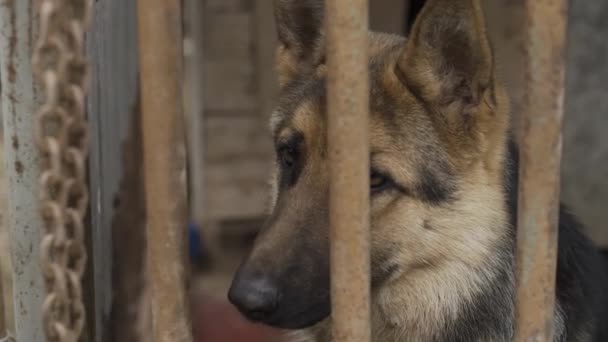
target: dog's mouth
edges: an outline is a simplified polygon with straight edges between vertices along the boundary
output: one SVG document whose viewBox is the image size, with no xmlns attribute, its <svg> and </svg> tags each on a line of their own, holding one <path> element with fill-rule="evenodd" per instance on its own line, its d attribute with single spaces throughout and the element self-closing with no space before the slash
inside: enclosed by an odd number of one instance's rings
<svg viewBox="0 0 608 342">
<path fill-rule="evenodd" d="M 308 328 L 313 326 L 330 316 L 330 310 L 329 305 L 313 305 L 296 311 L 289 307 L 289 303 L 285 303 L 285 312 L 278 311 L 272 315 L 268 316 L 263 313 L 242 313 L 251 321 L 268 325 L 276 328 L 288 330 L 296 330 Z"/>
</svg>

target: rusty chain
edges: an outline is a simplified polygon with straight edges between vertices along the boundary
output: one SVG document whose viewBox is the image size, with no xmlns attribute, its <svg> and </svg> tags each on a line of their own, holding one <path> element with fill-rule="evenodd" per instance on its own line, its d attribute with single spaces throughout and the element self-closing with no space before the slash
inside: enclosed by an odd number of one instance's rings
<svg viewBox="0 0 608 342">
<path fill-rule="evenodd" d="M 41 89 L 42 103 L 36 117 L 36 140 L 42 165 L 39 179 L 41 212 L 43 223 L 43 231 L 40 249 L 42 270 L 46 292 L 42 310 L 45 336 L 49 342 L 78 342 L 84 328 L 86 316 L 83 302 L 81 281 L 84 271 L 87 257 L 84 239 L 84 220 L 88 206 L 88 192 L 86 174 L 86 164 L 88 141 L 87 123 L 85 116 L 85 97 L 88 81 L 88 67 L 84 46 L 84 35 L 89 23 L 92 4 L 90 0 L 38 0 L 39 34 L 32 61 L 35 75 Z"/>
</svg>

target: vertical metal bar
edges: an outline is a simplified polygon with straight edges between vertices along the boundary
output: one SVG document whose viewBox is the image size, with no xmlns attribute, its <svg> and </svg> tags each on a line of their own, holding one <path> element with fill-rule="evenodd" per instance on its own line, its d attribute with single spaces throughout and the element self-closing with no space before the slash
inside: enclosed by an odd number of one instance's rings
<svg viewBox="0 0 608 342">
<path fill-rule="evenodd" d="M 565 58 L 565 42 L 567 22 L 567 0 L 527 0 L 526 5 L 527 18 L 526 37 L 526 64 L 527 88 L 521 120 L 520 182 L 519 187 L 518 221 L 517 276 L 518 281 L 517 298 L 517 308 L 516 341 L 553 341 L 553 326 L 556 272 L 559 204 L 559 183 L 562 142 L 561 134 L 564 98 Z"/>
<path fill-rule="evenodd" d="M 89 290 L 88 324 L 93 336 L 91 342 L 101 342 L 110 341 L 111 325 L 117 322 L 113 316 L 126 310 L 132 303 L 112 303 L 122 297 L 121 288 L 115 285 L 135 278 L 143 272 L 140 267 L 133 270 L 133 266 L 143 253 L 141 245 L 133 244 L 140 241 L 133 238 L 135 230 L 144 228 L 131 221 L 125 227 L 123 211 L 127 211 L 138 219 L 140 204 L 130 199 L 138 198 L 139 182 L 131 182 L 125 179 L 127 164 L 138 162 L 129 156 L 129 150 L 124 147 L 125 141 L 132 133 L 140 130 L 128 127 L 135 124 L 133 107 L 138 101 L 137 39 L 136 0 L 106 0 L 94 2 L 92 26 L 87 33 L 87 53 L 90 59 L 91 77 L 87 100 L 87 114 L 90 127 L 89 167 L 90 205 L 90 226 L 88 236 L 89 262 L 85 284 Z M 132 248 L 113 254 L 117 249 L 128 244 Z M 113 247 L 114 242 L 130 241 Z M 129 256 L 129 263 L 119 257 Z M 114 342 L 119 339 L 114 335 Z M 125 233 L 122 228 L 130 230 Z"/>
<path fill-rule="evenodd" d="M 179 342 L 192 341 L 186 286 L 186 226 L 187 220 L 185 162 L 186 153 L 185 149 L 182 104 L 182 29 L 181 1 L 151 0 L 138 0 L 138 19 L 142 120 L 143 152 L 147 218 L 147 264 L 149 275 L 151 294 L 150 300 L 154 340 L 158 342 Z"/>
<path fill-rule="evenodd" d="M 204 109 L 203 99 L 204 89 L 203 79 L 204 61 L 203 49 L 204 43 L 204 29 L 203 25 L 205 1 L 199 0 L 184 0 L 186 14 L 185 19 L 189 32 L 184 44 L 185 107 L 186 115 L 189 120 L 188 142 L 189 146 L 189 170 L 191 183 L 190 190 L 190 196 L 191 216 L 199 227 L 203 224 L 204 216 L 204 133 L 203 127 Z"/>
<path fill-rule="evenodd" d="M 369 96 L 368 43 L 368 0 L 326 0 L 328 95 L 328 131 L 330 182 L 330 194 L 331 286 L 333 341 L 365 342 L 371 340 L 370 319 L 369 187 Z"/>
<path fill-rule="evenodd" d="M 4 127 L 7 183 L 8 210 L 8 223 L 10 235 L 10 247 L 12 263 L 14 315 L 15 323 L 15 337 L 18 341 L 43 342 L 41 309 L 44 293 L 43 281 L 39 263 L 40 228 L 41 224 L 37 194 L 39 172 L 38 153 L 34 141 L 34 116 L 37 104 L 31 65 L 34 42 L 31 29 L 34 24 L 34 0 L 0 0 L 0 50 L 1 98 Z"/>
</svg>

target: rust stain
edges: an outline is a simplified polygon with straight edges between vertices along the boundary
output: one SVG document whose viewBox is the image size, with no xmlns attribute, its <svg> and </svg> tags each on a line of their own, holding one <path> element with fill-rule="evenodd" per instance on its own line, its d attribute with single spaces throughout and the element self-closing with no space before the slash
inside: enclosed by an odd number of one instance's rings
<svg viewBox="0 0 608 342">
<path fill-rule="evenodd" d="M 33 1 L 29 1 L 28 4 L 28 14 L 29 22 L 32 23 L 34 22 L 35 14 L 33 10 L 32 5 L 35 2 Z M 35 25 L 28 25 L 28 38 L 30 42 L 33 42 L 34 41 L 34 37 L 32 33 L 33 31 L 33 26 Z"/>
<path fill-rule="evenodd" d="M 10 91 L 12 92 L 8 94 L 7 93 L 7 97 L 12 104 L 18 104 L 19 102 L 19 101 L 14 93 L 14 89 Z"/>
<path fill-rule="evenodd" d="M 7 63 L 8 79 L 10 83 L 14 83 L 16 80 L 16 73 L 15 58 L 17 45 L 18 41 L 16 29 L 16 0 L 5 0 L 4 5 L 8 10 L 10 14 L 9 23 L 10 29 L 9 38 L 8 36 L 9 48 L 8 59 Z"/>
<path fill-rule="evenodd" d="M 17 136 L 15 135 L 13 135 L 12 138 L 12 147 L 16 150 L 20 149 L 19 148 L 19 140 Z"/>
<path fill-rule="evenodd" d="M 15 171 L 20 175 L 22 175 L 24 170 L 24 166 L 22 162 L 18 160 L 15 163 Z"/>
</svg>

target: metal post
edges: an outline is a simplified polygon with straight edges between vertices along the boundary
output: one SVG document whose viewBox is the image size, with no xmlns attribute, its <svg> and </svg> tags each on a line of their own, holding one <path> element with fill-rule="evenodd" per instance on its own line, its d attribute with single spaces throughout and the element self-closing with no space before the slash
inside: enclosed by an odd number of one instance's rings
<svg viewBox="0 0 608 342">
<path fill-rule="evenodd" d="M 140 144 L 139 140 L 139 121 L 133 118 L 139 115 L 139 110 L 134 108 L 139 100 L 138 85 L 138 63 L 136 5 L 136 0 L 105 0 L 94 2 L 92 25 L 86 34 L 87 52 L 90 62 L 90 87 L 87 98 L 87 113 L 90 130 L 89 158 L 88 162 L 90 190 L 90 226 L 88 236 L 89 264 L 87 268 L 89 273 L 85 283 L 89 289 L 91 304 L 87 310 L 88 323 L 92 334 L 91 342 L 120 342 L 126 332 L 133 329 L 132 317 L 137 315 L 132 309 L 133 303 L 123 300 L 126 291 L 123 283 L 138 284 L 127 289 L 135 292 L 130 298 L 139 298 L 140 284 L 133 279 L 139 279 L 143 273 L 139 263 L 144 259 L 142 246 L 144 234 L 141 213 L 143 194 L 140 189 L 139 175 L 131 176 L 140 168 L 129 166 L 140 162 L 141 155 L 134 155 L 132 146 Z M 128 315 L 126 320 L 121 314 Z"/>
<path fill-rule="evenodd" d="M 369 91 L 368 48 L 368 0 L 326 0 L 328 94 L 328 132 L 330 175 L 330 197 L 331 285 L 333 341 L 371 341 L 370 316 L 369 190 Z"/>
<path fill-rule="evenodd" d="M 40 171 L 34 137 L 34 118 L 37 106 L 31 63 L 34 43 L 32 33 L 34 22 L 33 0 L 0 0 L 0 56 L 1 98 L 5 140 L 6 172 L 8 180 L 8 220 L 12 265 L 15 338 L 19 341 L 42 342 L 44 338 L 41 312 L 44 290 L 40 265 L 39 250 L 41 226 L 38 198 L 38 177 Z"/>
<path fill-rule="evenodd" d="M 151 308 L 154 342 L 179 342 L 192 341 L 186 286 L 186 226 L 187 222 L 185 149 L 182 107 L 182 58 L 181 1 L 151 0 L 138 0 L 138 13 L 140 73 L 144 170 L 147 218 L 147 263 L 151 293 Z"/>
<path fill-rule="evenodd" d="M 189 120 L 188 144 L 189 150 L 189 170 L 191 183 L 190 190 L 190 201 L 191 211 L 190 215 L 198 226 L 202 226 L 204 218 L 204 176 L 203 172 L 204 162 L 204 131 L 202 126 L 204 110 L 203 96 L 204 92 L 203 83 L 203 42 L 203 26 L 205 1 L 199 0 L 185 0 L 184 4 L 186 13 L 185 18 L 189 31 L 188 36 L 184 43 L 184 52 L 185 104 L 184 108 Z"/>
<path fill-rule="evenodd" d="M 565 42 L 567 22 L 567 0 L 527 0 L 526 4 L 527 20 L 526 39 L 526 64 L 527 88 L 521 120 L 522 134 L 521 138 L 518 230 L 517 273 L 518 284 L 517 297 L 517 308 L 516 341 L 553 341 L 553 327 L 558 231 L 560 161 L 562 145 L 561 135 L 564 97 L 565 51 Z"/>
</svg>

